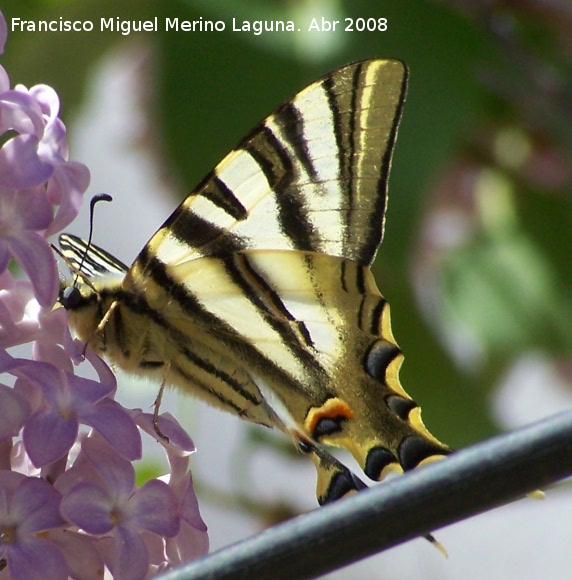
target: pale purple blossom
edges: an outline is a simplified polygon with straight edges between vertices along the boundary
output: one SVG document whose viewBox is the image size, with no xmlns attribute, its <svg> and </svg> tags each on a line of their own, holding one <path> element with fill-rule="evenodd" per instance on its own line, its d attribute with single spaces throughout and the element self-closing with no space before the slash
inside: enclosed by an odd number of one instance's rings
<svg viewBox="0 0 572 580">
<path fill-rule="evenodd" d="M 81 205 L 82 197 L 89 183 L 89 170 L 82 164 L 68 160 L 68 150 L 65 126 L 59 117 L 59 99 L 54 90 L 46 85 L 38 85 L 29 89 L 20 84 L 11 90 L 8 75 L 0 66 L 0 136 L 9 131 L 16 133 L 0 147 L 0 274 L 5 270 L 9 261 L 14 258 L 24 270 L 33 286 L 37 300 L 42 306 L 49 307 L 55 302 L 58 291 L 58 273 L 46 237 L 60 230 L 71 222 L 77 214 Z M 0 46 L 5 43 L 5 23 L 2 17 L 3 26 L 0 26 Z"/>
<path fill-rule="evenodd" d="M 153 423 L 153 415 L 149 413 L 140 413 L 135 416 L 135 420 L 141 429 L 150 435 L 156 437 L 158 442 L 164 446 L 171 469 L 168 479 L 168 484 L 177 499 L 177 509 L 180 519 L 180 530 L 176 536 L 166 539 L 166 546 L 167 562 L 173 566 L 188 561 L 208 552 L 209 542 L 206 526 L 200 515 L 198 501 L 194 491 L 192 477 L 189 467 L 189 457 L 196 450 L 191 439 L 171 414 L 165 413 L 159 417 L 158 426 L 162 433 L 168 437 L 169 443 L 162 439 L 157 437 Z"/>
<path fill-rule="evenodd" d="M 10 259 L 15 259 L 24 270 L 32 283 L 37 300 L 42 306 L 49 306 L 53 304 L 57 296 L 58 288 L 58 278 L 57 269 L 52 258 L 50 246 L 45 239 L 39 232 L 49 227 L 52 221 L 52 208 L 47 199 L 47 192 L 41 188 L 21 190 L 0 186 L 0 272 L 5 270 Z M 7 142 L 0 150 L 0 176 L 3 170 L 1 159 L 2 152 L 11 142 Z"/>
<path fill-rule="evenodd" d="M 0 383 L 0 440 L 16 437 L 24 426 L 30 415 L 30 406 L 25 398 L 15 391 L 14 389 Z"/>
<path fill-rule="evenodd" d="M 191 472 L 189 468 L 189 458 L 190 452 L 185 452 L 173 447 L 166 448 L 171 469 L 169 484 L 177 500 L 177 510 L 181 521 L 179 533 L 175 537 L 166 539 L 166 551 L 168 562 L 173 566 L 188 561 L 208 552 L 209 542 L 206 526 L 200 515 L 198 503 L 194 490 Z"/>
<path fill-rule="evenodd" d="M 80 423 L 93 427 L 112 445 L 129 460 L 135 460 L 141 458 L 141 438 L 134 422 L 127 411 L 112 398 L 116 389 L 116 382 L 110 371 L 106 381 L 99 382 L 78 376 L 60 369 L 48 363 L 11 358 L 6 352 L 0 352 L 0 370 L 14 375 L 39 388 L 42 393 L 42 404 L 28 419 L 23 430 L 23 438 L 26 449 L 34 465 L 40 467 L 58 460 L 67 454 L 78 436 Z M 50 437 L 46 437 L 45 433 L 50 433 Z"/>
<path fill-rule="evenodd" d="M 63 552 L 57 545 L 39 536 L 40 531 L 62 528 L 67 524 L 59 512 L 61 496 L 53 486 L 39 478 L 29 477 L 10 471 L 0 471 L 0 559 L 5 559 L 8 570 L 12 578 L 40 579 L 45 578 L 66 580 L 68 570 Z"/>
<path fill-rule="evenodd" d="M 81 462 L 69 471 L 84 471 L 83 476 L 90 475 L 90 481 L 78 481 L 65 495 L 62 502 L 61 511 L 65 518 L 88 533 L 98 536 L 113 537 L 113 551 L 107 564 L 118 578 L 143 578 L 149 567 L 149 553 L 141 534 L 144 530 L 163 537 L 173 537 L 179 530 L 176 498 L 168 485 L 158 480 L 150 480 L 138 490 L 135 486 L 135 472 L 132 465 L 100 438 L 85 438 L 82 443 L 82 451 L 87 461 Z"/>
<path fill-rule="evenodd" d="M 150 414 L 137 409 L 126 409 L 115 400 L 116 378 L 106 363 L 70 335 L 65 308 L 54 306 L 59 289 L 57 265 L 47 238 L 69 224 L 76 215 L 89 182 L 89 172 L 83 164 L 70 161 L 65 127 L 59 116 L 60 104 L 56 91 L 44 85 L 11 87 L 7 72 L 0 65 L 0 135 L 5 136 L 0 151 L 0 576 L 14 580 L 42 578 L 100 580 L 107 569 L 114 577 L 139 580 L 207 552 L 208 538 L 205 524 L 201 518 L 189 468 L 189 456 L 194 450 L 193 442 L 173 417 L 161 414 L 158 427 L 169 439 L 168 443 L 156 434 Z M 132 462 L 141 457 L 141 432 L 159 440 L 168 457 L 171 473 L 137 487 Z M 0 11 L 0 55 L 6 42 L 6 24 Z M 7 266 L 14 260 L 26 277 L 17 279 Z M 29 357 L 21 353 L 27 346 Z"/>
</svg>

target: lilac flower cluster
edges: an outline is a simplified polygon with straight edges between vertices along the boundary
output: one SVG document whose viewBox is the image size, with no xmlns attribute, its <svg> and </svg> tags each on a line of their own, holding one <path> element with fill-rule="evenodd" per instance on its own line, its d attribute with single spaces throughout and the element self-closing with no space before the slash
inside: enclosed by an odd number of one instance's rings
<svg viewBox="0 0 572 580">
<path fill-rule="evenodd" d="M 141 430 L 158 439 L 150 414 L 124 408 L 115 400 L 116 380 L 108 366 L 90 351 L 83 355 L 83 347 L 69 335 L 66 310 L 55 305 L 59 286 L 57 264 L 46 238 L 69 224 L 77 214 L 90 179 L 86 166 L 69 160 L 65 126 L 58 117 L 59 103 L 56 91 L 44 85 L 11 88 L 5 70 L 0 66 L 0 229 L 0 473 L 0 576 L 15 579 L 101 579 L 107 569 L 117 578 L 136 580 L 201 555 L 209 549 L 206 527 L 201 519 L 189 469 L 189 456 L 194 450 L 193 443 L 174 418 L 166 413 L 159 418 L 159 428 L 170 439 L 168 444 L 162 441 L 171 469 L 167 482 L 154 479 L 137 488 L 132 462 L 141 458 Z M 5 20 L 0 12 L 0 55 L 4 49 L 7 33 Z M 27 345 L 31 358 L 18 358 L 10 349 Z M 95 379 L 75 375 L 75 368 L 81 361 Z M 28 277 L 16 280 L 8 266 L 15 263 Z"/>
</svg>

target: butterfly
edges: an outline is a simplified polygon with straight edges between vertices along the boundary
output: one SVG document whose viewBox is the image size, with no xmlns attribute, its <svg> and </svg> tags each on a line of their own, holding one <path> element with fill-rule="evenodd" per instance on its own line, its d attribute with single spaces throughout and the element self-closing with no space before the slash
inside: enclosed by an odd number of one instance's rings
<svg viewBox="0 0 572 580">
<path fill-rule="evenodd" d="M 268 116 L 207 175 L 158 230 L 129 267 L 101 249 L 67 233 L 59 238 L 63 255 L 82 276 L 62 286 L 60 300 L 77 335 L 95 351 L 123 369 L 174 386 L 253 423 L 278 428 L 290 436 L 299 450 L 311 456 L 317 469 L 317 498 L 322 505 L 367 485 L 328 450 L 329 445 L 347 449 L 370 480 L 380 480 L 391 470 L 406 471 L 450 453 L 422 424 L 419 405 L 403 390 L 398 375 L 403 357 L 391 331 L 389 305 L 378 290 L 370 268 L 383 236 L 389 170 L 407 86 L 407 67 L 398 60 L 371 59 L 340 67 L 307 87 Z"/>
</svg>

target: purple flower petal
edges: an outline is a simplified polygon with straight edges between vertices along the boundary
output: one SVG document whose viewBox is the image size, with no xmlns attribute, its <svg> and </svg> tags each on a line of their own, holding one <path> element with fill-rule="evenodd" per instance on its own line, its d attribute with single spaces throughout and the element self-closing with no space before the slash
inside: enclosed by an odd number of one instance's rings
<svg viewBox="0 0 572 580">
<path fill-rule="evenodd" d="M 65 376 L 69 391 L 74 402 L 74 407 L 79 415 L 86 409 L 93 408 L 97 402 L 101 402 L 112 393 L 112 389 L 113 385 L 105 384 L 69 373 L 65 373 Z"/>
<path fill-rule="evenodd" d="M 2 66 L 0 66 L 0 94 L 10 89 L 10 83 L 8 74 Z"/>
<path fill-rule="evenodd" d="M 42 392 L 38 385 L 29 381 L 24 377 L 17 378 L 13 388 L 15 393 L 16 393 L 26 400 L 30 408 L 30 414 L 35 412 L 42 406 Z"/>
<path fill-rule="evenodd" d="M 86 535 L 68 530 L 55 530 L 45 533 L 46 538 L 57 545 L 63 552 L 68 566 L 71 577 L 83 580 L 102 580 L 104 573 L 104 565 L 103 560 L 96 547 L 94 538 Z"/>
<path fill-rule="evenodd" d="M 158 426 L 162 433 L 168 437 L 170 443 L 167 443 L 159 437 L 155 430 L 153 423 L 153 414 L 149 413 L 140 413 L 136 418 L 136 423 L 147 433 L 153 437 L 159 442 L 166 446 L 172 446 L 188 455 L 196 450 L 193 442 L 190 437 L 175 418 L 169 413 L 164 413 L 159 416 L 158 421 Z"/>
<path fill-rule="evenodd" d="M 48 104 L 41 103 L 42 109 L 46 106 L 50 108 L 50 116 L 45 128 L 44 135 L 42 142 L 42 147 L 39 151 L 43 159 L 47 161 L 51 161 L 54 165 L 58 165 L 66 163 L 69 155 L 69 151 L 66 132 L 66 128 L 62 120 L 53 114 L 51 108 L 54 104 Z M 39 86 L 43 86 L 48 89 L 52 90 L 53 94 L 58 101 L 57 105 L 59 109 L 59 99 L 51 87 L 45 85 L 38 85 L 31 90 L 33 90 Z"/>
<path fill-rule="evenodd" d="M 59 98 L 55 90 L 50 86 L 43 84 L 39 84 L 32 87 L 28 92 L 31 97 L 38 103 L 43 113 L 48 119 L 47 125 L 50 126 L 57 120 L 63 125 L 57 117 L 60 109 L 60 103 Z M 65 127 L 62 134 L 65 135 Z"/>
<path fill-rule="evenodd" d="M 57 267 L 52 251 L 45 239 L 37 233 L 32 231 L 21 231 L 18 236 L 13 235 L 9 237 L 10 248 L 15 258 L 26 272 L 33 286 L 39 303 L 43 306 L 51 306 L 55 303 L 59 289 L 59 283 Z"/>
<path fill-rule="evenodd" d="M 0 321 L 0 345 L 5 348 L 34 340 L 40 327 L 38 317 L 40 307 L 35 298 L 32 286 L 28 280 L 12 280 L 10 272 L 5 272 L 0 275 Z"/>
<path fill-rule="evenodd" d="M 12 515 L 19 523 L 18 530 L 19 534 L 31 534 L 66 525 L 60 514 L 59 509 L 61 498 L 59 492 L 54 489 L 52 485 L 41 479 L 33 477 L 28 477 L 20 483 L 13 496 L 11 509 Z"/>
<path fill-rule="evenodd" d="M 65 162 L 57 166 L 48 184 L 47 192 L 51 202 L 58 205 L 53 223 L 46 231 L 46 236 L 52 235 L 66 227 L 78 214 L 82 204 L 83 198 L 83 193 L 86 191 L 90 181 L 90 174 L 88 168 L 83 164 L 76 162 Z"/>
<path fill-rule="evenodd" d="M 0 131 L 4 132 L 8 130 L 12 130 L 23 135 L 33 135 L 38 142 L 43 137 L 45 123 L 41 108 L 36 100 L 27 93 L 23 86 L 20 90 L 9 90 L 5 91 L 0 94 Z"/>
<path fill-rule="evenodd" d="M 101 479 L 89 460 L 81 450 L 72 465 L 55 481 L 54 487 L 65 497 L 78 483 L 87 482 L 100 485 L 105 488 L 106 483 Z"/>
<path fill-rule="evenodd" d="M 14 217 L 18 220 L 18 228 L 39 231 L 46 229 L 51 224 L 53 217 L 53 210 L 46 191 L 42 186 L 23 190 L 17 190 L 14 195 L 12 206 L 13 206 Z"/>
<path fill-rule="evenodd" d="M 12 389 L 0 383 L 0 440 L 5 438 L 17 436 L 20 430 L 23 426 L 30 413 L 30 407 L 26 400 Z"/>
<path fill-rule="evenodd" d="M 108 387 L 107 396 L 111 397 L 115 394 L 117 387 L 117 381 L 113 372 L 104 360 L 89 348 L 86 353 L 86 358 L 90 363 L 98 375 L 99 382 Z"/>
<path fill-rule="evenodd" d="M 114 501 L 108 492 L 99 485 L 87 482 L 83 482 L 76 485 L 66 494 L 62 500 L 60 508 L 61 513 L 66 519 L 87 532 L 92 534 L 99 535 L 108 533 L 113 529 L 114 525 L 111 514 L 114 507 Z"/>
<path fill-rule="evenodd" d="M 54 171 L 52 165 L 41 160 L 38 154 L 39 139 L 33 135 L 17 135 L 4 144 L 0 150 L 0 185 L 18 189 L 32 187 L 47 181 Z"/>
<path fill-rule="evenodd" d="M 24 481 L 25 477 L 23 474 L 11 471 L 0 471 L 0 522 L 4 522 L 8 519 L 11 507 L 11 502 L 13 495 L 20 484 Z"/>
<path fill-rule="evenodd" d="M 115 557 L 111 569 L 114 577 L 124 580 L 139 580 L 145 577 L 147 573 L 149 564 L 149 558 L 147 549 L 143 540 L 138 533 L 131 529 L 126 527 L 120 527 L 115 530 Z"/>
<path fill-rule="evenodd" d="M 57 386 L 62 382 L 60 370 L 51 364 L 23 359 L 18 359 L 10 357 L 7 353 L 5 355 L 0 352 L 0 368 L 16 376 L 23 377 L 32 383 L 36 384 L 44 390 L 44 397 L 49 398 L 51 393 L 58 393 Z"/>
<path fill-rule="evenodd" d="M 39 334 L 33 348 L 33 358 L 38 361 L 43 362 L 49 361 L 52 364 L 70 373 L 73 372 L 73 365 L 69 355 L 64 348 L 59 345 L 49 333 L 43 328 L 43 332 Z"/>
<path fill-rule="evenodd" d="M 142 454 L 142 444 L 140 434 L 134 422 L 125 409 L 118 403 L 110 399 L 104 399 L 95 406 L 89 409 L 86 409 L 81 418 L 82 422 L 94 428 L 104 437 L 106 441 L 116 449 L 122 456 L 131 461 L 140 459 Z"/>
<path fill-rule="evenodd" d="M 82 441 L 82 451 L 95 469 L 110 491 L 117 498 L 128 499 L 135 489 L 135 472 L 133 467 L 130 462 L 125 459 L 110 445 L 100 438 L 92 437 L 88 437 Z"/>
<path fill-rule="evenodd" d="M 68 414 L 73 410 L 76 415 L 80 414 L 97 403 L 104 400 L 114 389 L 115 384 L 103 384 L 90 379 L 83 378 L 61 370 L 49 363 L 21 360 L 20 365 L 11 372 L 38 384 L 41 388 L 47 405 L 60 410 L 64 414 Z"/>
<path fill-rule="evenodd" d="M 155 479 L 149 481 L 135 493 L 129 502 L 129 524 L 149 531 L 165 537 L 173 537 L 179 532 L 179 521 L 177 513 L 177 501 L 172 491 L 166 483 Z"/>
<path fill-rule="evenodd" d="M 9 191 L 5 190 L 1 193 L 6 199 L 3 206 L 10 206 L 11 214 L 10 218 L 12 229 L 19 229 L 40 231 L 45 229 L 51 224 L 53 217 L 52 205 L 49 200 L 47 193 L 43 187 L 37 187 L 23 190 Z"/>
<path fill-rule="evenodd" d="M 196 529 L 203 532 L 207 532 L 207 527 L 200 514 L 198 500 L 195 493 L 191 475 L 188 471 L 186 481 L 186 486 L 179 497 L 179 515 L 190 525 Z"/>
<path fill-rule="evenodd" d="M 76 416 L 66 419 L 54 410 L 43 409 L 33 414 L 24 427 L 23 440 L 28 454 L 32 462 L 37 468 L 56 461 L 69 452 L 78 434 L 78 422 Z"/>
<path fill-rule="evenodd" d="M 208 535 L 205 531 L 201 531 L 190 525 L 182 520 L 179 534 L 175 538 L 166 538 L 166 551 L 169 561 L 173 566 L 207 554 L 209 550 L 209 539 Z"/>
<path fill-rule="evenodd" d="M 58 547 L 47 540 L 34 537 L 29 537 L 24 541 L 20 542 L 17 546 L 11 548 L 8 559 L 8 568 L 11 578 L 15 580 L 23 579 L 30 580 L 44 580 L 48 578 L 51 580 L 67 580 L 68 576 L 68 570 L 65 559 L 61 551 Z"/>
<path fill-rule="evenodd" d="M 4 17 L 1 11 L 0 12 L 0 54 L 4 54 L 4 49 L 7 36 L 7 25 Z"/>
</svg>

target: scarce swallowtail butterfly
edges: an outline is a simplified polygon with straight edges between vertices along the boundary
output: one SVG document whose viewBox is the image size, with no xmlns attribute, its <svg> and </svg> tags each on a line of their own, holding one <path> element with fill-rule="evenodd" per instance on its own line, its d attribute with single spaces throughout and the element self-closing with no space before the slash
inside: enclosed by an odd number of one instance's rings
<svg viewBox="0 0 572 580">
<path fill-rule="evenodd" d="M 354 456 L 368 478 L 379 480 L 390 470 L 408 470 L 451 452 L 422 425 L 419 407 L 402 388 L 398 376 L 403 356 L 391 332 L 389 306 L 376 286 L 370 267 L 382 239 L 390 164 L 406 90 L 407 68 L 401 61 L 373 59 L 344 66 L 318 80 L 276 109 L 213 169 L 158 230 L 129 268 L 106 252 L 68 233 L 59 238 L 63 254 L 82 275 L 77 283 L 63 284 L 60 299 L 78 336 L 95 351 L 126 371 L 145 376 L 155 375 L 159 383 L 174 385 L 246 420 L 284 431 L 316 464 L 318 501 L 326 504 L 366 485 L 327 450 L 327 445 L 345 448 Z"/>
</svg>

